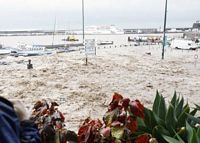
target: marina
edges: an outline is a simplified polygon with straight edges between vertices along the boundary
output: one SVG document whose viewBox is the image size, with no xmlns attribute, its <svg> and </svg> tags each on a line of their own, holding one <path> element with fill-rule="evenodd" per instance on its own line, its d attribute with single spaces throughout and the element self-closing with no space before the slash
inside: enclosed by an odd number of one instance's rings
<svg viewBox="0 0 200 143">
<path fill-rule="evenodd" d="M 45 36 L 47 35 L 43 36 L 4 36 L 6 37 L 1 36 L 0 39 L 1 43 L 3 43 L 0 49 L 0 54 L 3 55 L 9 55 L 11 51 L 15 51 L 20 49 L 17 49 L 18 41 L 20 41 L 25 44 L 23 48 L 27 50 L 25 51 L 21 50 L 22 53 L 18 54 L 26 56 L 31 55 L 38 55 L 49 54 L 54 53 L 60 49 L 60 52 L 69 52 L 71 47 L 74 47 L 75 51 L 83 48 L 83 44 L 81 41 L 82 38 L 81 35 L 76 35 L 77 39 L 81 39 L 78 41 L 65 41 L 61 40 L 67 35 L 55 35 L 54 43 L 52 46 L 52 37 L 51 35 Z M 99 47 L 106 46 L 121 47 L 131 45 L 135 46 L 142 45 L 160 45 L 161 47 L 162 39 L 162 35 L 160 34 L 142 34 L 144 35 L 138 34 L 130 34 L 132 35 L 126 34 L 122 34 L 124 35 L 86 35 L 86 39 L 95 39 L 97 48 Z M 184 33 L 168 33 L 167 36 L 168 46 L 172 43 L 173 39 L 179 39 L 183 38 Z M 42 50 L 38 50 L 38 48 L 43 48 L 47 50 L 47 51 Z M 196 46 L 196 48 L 191 48 L 194 49 L 198 49 L 199 47 L 200 46 Z M 182 39 L 183 43 L 184 43 L 185 39 Z M 181 44 L 181 40 L 179 40 L 180 46 Z M 10 55 L 13 55 L 14 52 Z"/>
</svg>

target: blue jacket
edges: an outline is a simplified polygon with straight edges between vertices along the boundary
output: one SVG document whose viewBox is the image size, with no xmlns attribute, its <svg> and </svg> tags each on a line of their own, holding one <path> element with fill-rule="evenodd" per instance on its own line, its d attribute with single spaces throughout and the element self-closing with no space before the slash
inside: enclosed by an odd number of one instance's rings
<svg viewBox="0 0 200 143">
<path fill-rule="evenodd" d="M 0 98 L 0 143 L 40 143 L 40 139 L 39 134 L 37 128 L 33 122 L 29 120 L 20 122 L 14 110 L 12 103 L 5 99 L 1 97 Z"/>
</svg>

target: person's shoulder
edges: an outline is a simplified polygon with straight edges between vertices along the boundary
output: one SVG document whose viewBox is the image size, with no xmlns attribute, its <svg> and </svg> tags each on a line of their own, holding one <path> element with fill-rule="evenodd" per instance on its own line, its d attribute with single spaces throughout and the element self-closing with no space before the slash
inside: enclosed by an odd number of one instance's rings
<svg viewBox="0 0 200 143">
<path fill-rule="evenodd" d="M 5 98 L 4 97 L 0 97 L 0 118 L 1 120 L 0 125 L 4 125 L 5 127 L 5 124 L 11 128 L 11 127 L 15 127 L 15 125 L 18 129 L 19 125 L 19 121 L 17 116 L 14 110 L 14 108 L 11 102 Z"/>
<path fill-rule="evenodd" d="M 1 96 L 0 97 L 0 105 L 5 105 L 9 106 L 13 108 L 13 104 L 8 100 L 5 98 Z"/>
<path fill-rule="evenodd" d="M 0 96 L 0 110 L 1 108 L 0 116 L 3 117 L 9 118 L 13 120 L 15 120 L 17 117 L 16 113 L 15 113 L 13 105 L 10 101 L 5 98 Z"/>
</svg>

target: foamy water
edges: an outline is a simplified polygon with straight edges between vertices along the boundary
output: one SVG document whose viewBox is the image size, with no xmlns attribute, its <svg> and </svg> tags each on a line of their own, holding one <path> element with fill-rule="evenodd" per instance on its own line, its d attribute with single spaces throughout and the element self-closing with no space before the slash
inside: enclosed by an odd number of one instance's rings
<svg viewBox="0 0 200 143">
<path fill-rule="evenodd" d="M 61 40 L 64 38 L 67 38 L 68 35 L 55 35 L 53 40 L 53 36 L 52 35 L 48 35 L 46 36 L 6 36 L 0 37 L 0 43 L 4 44 L 6 46 L 16 46 L 17 43 L 23 43 L 33 45 L 51 45 L 52 43 L 53 42 L 55 44 L 63 44 L 67 42 Z M 94 39 L 98 41 L 98 40 L 109 41 L 113 41 L 114 43 L 114 45 L 127 44 L 128 44 L 128 37 L 130 36 L 134 36 L 132 37 L 138 36 L 137 34 L 133 34 L 129 35 L 128 34 L 124 35 L 85 35 L 85 39 Z M 170 37 L 179 37 L 183 34 L 169 34 Z M 79 42 L 82 42 L 82 35 L 75 35 L 75 37 L 79 39 Z M 162 36 L 162 34 L 147 34 L 150 35 L 157 35 Z M 139 36 L 144 36 L 140 34 Z M 148 35 L 146 34 L 145 34 L 143 35 Z"/>
<path fill-rule="evenodd" d="M 83 120 L 89 116 L 93 118 L 102 118 L 107 106 L 112 98 L 112 94 L 115 92 L 121 93 L 125 97 L 129 97 L 132 99 L 139 99 L 146 107 L 151 107 L 155 96 L 156 90 L 159 90 L 168 101 L 172 97 L 174 90 L 192 105 L 193 103 L 200 104 L 200 99 L 199 95 L 200 91 L 200 58 L 194 59 L 195 55 L 200 56 L 200 51 L 184 51 L 167 48 L 165 54 L 165 60 L 161 60 L 161 53 L 162 49 L 157 45 L 152 46 L 125 46 L 127 47 L 113 46 L 101 47 L 97 49 L 97 56 L 88 56 L 88 66 L 85 65 L 85 55 L 79 51 L 41 56 L 31 57 L 15 57 L 7 56 L 0 60 L 0 62 L 4 62 L 8 65 L 0 64 L 0 96 L 3 96 L 9 99 L 19 99 L 30 109 L 37 100 L 46 99 L 49 101 L 57 101 L 60 105 L 58 108 L 65 114 L 67 128 L 76 131 Z M 47 42 L 51 43 L 51 36 L 28 36 L 26 37 L 0 37 L 1 41 L 4 38 L 4 42 L 13 43 L 22 38 L 25 42 Z M 97 35 L 96 38 L 104 40 L 112 40 L 121 44 L 126 43 L 128 35 Z M 33 65 L 33 70 L 27 70 L 27 61 L 31 58 Z M 56 36 L 55 39 L 59 41 L 65 36 Z M 94 35 L 89 35 L 85 37 L 94 38 Z"/>
</svg>

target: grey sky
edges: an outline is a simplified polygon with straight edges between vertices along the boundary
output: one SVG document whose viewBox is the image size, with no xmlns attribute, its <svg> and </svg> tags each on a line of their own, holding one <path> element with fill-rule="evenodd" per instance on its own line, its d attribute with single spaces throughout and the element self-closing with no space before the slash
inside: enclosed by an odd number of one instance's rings
<svg viewBox="0 0 200 143">
<path fill-rule="evenodd" d="M 66 29 L 81 28 L 81 0 L 0 0 L 0 30 L 27 29 L 53 29 L 55 15 L 57 20 L 57 24 L 56 25 L 57 29 Z M 158 28 L 163 26 L 163 22 L 164 8 L 165 0 L 85 0 L 85 25 L 107 25 L 114 24 L 119 27 L 124 28 Z M 168 18 L 167 27 L 188 27 L 192 26 L 192 23 L 200 19 L 200 0 L 168 0 Z"/>
</svg>

